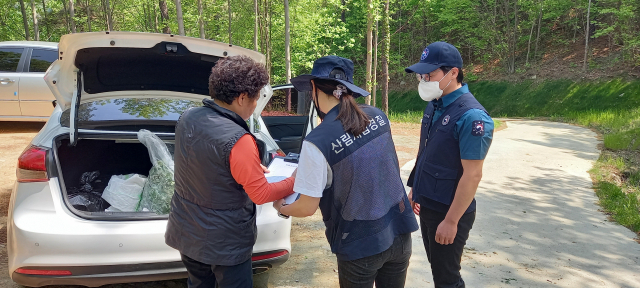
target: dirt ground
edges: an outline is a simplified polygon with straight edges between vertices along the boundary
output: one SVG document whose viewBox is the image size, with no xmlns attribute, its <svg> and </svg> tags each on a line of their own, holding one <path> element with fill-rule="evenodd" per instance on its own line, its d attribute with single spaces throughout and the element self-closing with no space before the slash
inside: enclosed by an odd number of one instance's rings
<svg viewBox="0 0 640 288">
<path fill-rule="evenodd" d="M 268 287 L 274 288 L 303 287 L 338 287 L 337 265 L 335 257 L 332 253 L 324 235 L 324 226 L 319 210 L 314 216 L 306 218 L 294 218 L 291 231 L 292 249 L 291 259 L 281 266 L 271 270 Z M 15 171 L 18 157 L 42 127 L 43 123 L 0 122 L 0 287 L 21 287 L 10 280 L 7 264 L 6 235 L 6 227 L 8 203 L 15 179 Z M 417 156 L 420 124 L 398 123 L 392 123 L 392 131 L 398 155 L 400 167 Z M 106 288 L 179 288 L 186 287 L 186 279 L 180 280 L 112 285 L 102 286 Z M 71 286 L 49 286 L 49 288 L 71 288 Z"/>
</svg>

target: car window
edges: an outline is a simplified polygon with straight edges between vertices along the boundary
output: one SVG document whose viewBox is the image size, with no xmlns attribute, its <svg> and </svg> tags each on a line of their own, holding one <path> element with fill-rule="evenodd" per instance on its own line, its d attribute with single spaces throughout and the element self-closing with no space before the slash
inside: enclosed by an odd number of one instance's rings
<svg viewBox="0 0 640 288">
<path fill-rule="evenodd" d="M 282 89 L 274 88 L 273 95 L 264 109 L 261 114 L 261 116 L 308 116 L 310 108 L 311 99 L 309 93 L 298 92 L 295 88 L 288 88 Z M 287 94 L 291 92 L 291 102 L 290 109 L 287 105 Z"/>
<path fill-rule="evenodd" d="M 51 63 L 57 59 L 58 52 L 55 50 L 37 49 L 33 49 L 29 66 L 29 72 L 46 72 Z"/>
<path fill-rule="evenodd" d="M 21 55 L 24 49 L 22 48 L 0 48 L 0 72 L 16 72 L 17 70 Z"/>
<path fill-rule="evenodd" d="M 85 129 L 92 129 L 96 128 L 107 129 L 115 129 L 123 131 L 136 131 L 140 129 L 138 123 L 144 123 L 144 125 L 157 125 L 161 126 L 171 122 L 174 125 L 184 111 L 190 108 L 202 106 L 202 102 L 182 99 L 150 98 L 123 98 L 119 99 L 99 100 L 80 104 L 78 112 L 78 128 Z M 66 109 L 62 114 L 60 120 L 62 126 L 69 127 L 70 115 L 70 109 Z M 155 132 L 153 128 L 144 128 L 147 129 Z"/>
</svg>

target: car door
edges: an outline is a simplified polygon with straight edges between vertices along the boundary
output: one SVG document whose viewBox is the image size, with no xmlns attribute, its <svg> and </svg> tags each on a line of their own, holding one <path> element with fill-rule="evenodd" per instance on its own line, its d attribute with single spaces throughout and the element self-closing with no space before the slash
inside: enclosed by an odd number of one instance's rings
<svg viewBox="0 0 640 288">
<path fill-rule="evenodd" d="M 21 73 L 19 87 L 19 97 L 22 116 L 27 116 L 46 117 L 50 116 L 54 108 L 52 104 L 55 98 L 50 89 L 44 80 L 44 74 L 53 61 L 57 59 L 58 52 L 56 49 L 36 48 L 30 48 L 27 54 L 25 66 L 26 70 Z"/>
<path fill-rule="evenodd" d="M 24 55 L 25 48 L 17 47 L 0 47 L 0 116 L 20 116 L 21 112 L 19 100 L 19 88 L 20 74 L 24 61 Z"/>
<path fill-rule="evenodd" d="M 290 85 L 273 86 L 273 95 L 267 105 L 262 112 L 261 116 L 271 136 L 283 152 L 287 153 L 291 152 L 296 153 L 300 152 L 303 139 L 314 125 L 310 125 L 311 104 L 309 93 L 299 92 Z M 287 109 L 286 100 L 287 93 L 291 93 L 291 109 Z"/>
</svg>

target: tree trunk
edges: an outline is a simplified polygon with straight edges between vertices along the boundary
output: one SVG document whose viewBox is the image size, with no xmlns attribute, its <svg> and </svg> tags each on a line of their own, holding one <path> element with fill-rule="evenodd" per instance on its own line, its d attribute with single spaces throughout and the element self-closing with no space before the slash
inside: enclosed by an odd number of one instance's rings
<svg viewBox="0 0 640 288">
<path fill-rule="evenodd" d="M 34 32 L 35 40 L 38 41 L 40 40 L 39 33 L 37 17 L 37 13 L 34 0 L 31 0 L 32 17 L 33 19 Z"/>
<path fill-rule="evenodd" d="M 49 26 L 47 16 L 47 12 L 46 5 L 44 0 L 42 0 L 43 14 L 45 30 L 45 40 L 47 40 L 49 35 Z"/>
<path fill-rule="evenodd" d="M 398 28 L 394 34 L 398 33 L 398 55 L 401 55 L 401 36 L 399 33 L 402 27 L 402 20 L 401 22 L 402 16 L 402 8 L 398 9 L 398 16 L 397 20 L 399 20 L 398 23 Z M 397 1 L 396 3 L 398 3 Z"/>
<path fill-rule="evenodd" d="M 536 38 L 535 48 L 533 57 L 534 59 L 534 63 L 535 63 L 537 58 L 538 46 L 540 38 L 541 24 L 542 15 L 543 11 L 543 0 L 540 0 L 540 7 L 538 21 L 537 37 Z"/>
<path fill-rule="evenodd" d="M 271 3 L 270 1 L 266 1 L 267 3 L 267 7 L 268 30 L 267 53 L 267 67 L 269 75 L 271 75 L 272 71 L 272 51 L 273 53 L 272 46 L 272 16 Z"/>
<path fill-rule="evenodd" d="M 529 59 L 531 44 L 532 37 L 533 31 L 535 27 L 535 21 L 533 21 L 528 42 L 528 46 L 526 60 L 526 65 L 530 64 L 529 63 Z"/>
<path fill-rule="evenodd" d="M 515 58 L 517 42 L 517 38 L 518 12 L 518 0 L 516 0 L 514 6 L 514 20 L 513 33 L 511 54 L 510 65 L 510 73 L 515 73 Z"/>
<path fill-rule="evenodd" d="M 30 29 L 28 23 L 25 6 L 24 5 L 24 0 L 19 0 L 22 15 L 23 19 L 23 23 L 25 32 L 25 38 L 28 42 L 29 41 L 31 40 L 30 35 Z"/>
<path fill-rule="evenodd" d="M 367 44 L 366 60 L 365 83 L 365 91 L 371 91 L 372 81 L 371 83 L 372 57 L 372 35 L 373 17 L 372 0 L 367 0 L 367 31 L 366 38 Z M 367 96 L 365 99 L 365 104 L 370 105 L 371 103 L 371 96 Z"/>
<path fill-rule="evenodd" d="M 289 83 L 291 78 L 291 66 L 290 43 L 290 35 L 289 2 L 288 0 L 284 0 L 285 27 L 285 54 L 286 76 L 286 83 Z M 286 89 L 286 99 L 287 111 L 290 112 L 291 110 L 291 89 Z"/>
<path fill-rule="evenodd" d="M 258 0 L 254 0 L 254 46 L 254 50 L 257 51 L 258 51 L 258 35 L 259 17 L 259 13 Z"/>
<path fill-rule="evenodd" d="M 71 31 L 72 33 L 76 33 L 76 28 L 75 21 L 74 16 L 75 18 L 75 12 L 73 0 L 69 0 L 69 14 Z"/>
<path fill-rule="evenodd" d="M 382 18 L 383 24 L 382 22 L 384 37 L 383 45 L 382 68 L 382 107 L 385 113 L 388 114 L 388 103 L 389 81 L 389 70 L 388 68 L 389 64 L 390 42 L 389 10 L 390 0 L 386 0 L 385 6 Z"/>
<path fill-rule="evenodd" d="M 198 18 L 200 37 L 201 39 L 205 39 L 204 23 L 203 18 L 203 13 L 202 0 L 198 0 Z"/>
<path fill-rule="evenodd" d="M 585 44 L 584 58 L 583 65 L 583 71 L 587 72 L 587 64 L 589 49 L 588 49 L 590 30 L 590 14 L 591 0 L 589 0 L 588 4 L 587 17 L 586 21 Z"/>
<path fill-rule="evenodd" d="M 271 75 L 271 32 L 270 34 L 271 28 L 271 16 L 270 1 L 264 0 L 262 3 L 262 10 L 261 23 L 260 28 L 261 26 L 261 42 L 262 44 L 261 51 L 266 57 L 266 68 L 269 75 Z"/>
<path fill-rule="evenodd" d="M 374 31 L 373 49 L 374 53 L 373 60 L 372 87 L 372 91 L 370 91 L 372 94 L 372 104 L 375 108 L 376 104 L 377 88 L 377 77 L 378 55 L 378 20 L 376 20 L 375 33 Z"/>
<path fill-rule="evenodd" d="M 108 31 L 112 31 L 113 29 L 112 12 L 111 11 L 110 2 L 109 0 L 105 0 L 105 7 L 107 22 L 107 29 Z M 165 6 L 166 8 L 166 4 L 165 2 Z M 165 0 L 161 0 L 163 1 Z"/>
<path fill-rule="evenodd" d="M 152 5 L 153 7 L 154 26 L 154 31 L 155 33 L 159 33 L 159 28 L 158 14 L 156 9 L 156 5 Z"/>
<path fill-rule="evenodd" d="M 184 26 L 183 13 L 182 14 L 181 0 L 174 0 L 176 6 L 177 20 L 178 23 L 179 35 L 184 36 L 185 36 Z"/>
<path fill-rule="evenodd" d="M 227 0 L 228 8 L 227 6 L 228 14 L 228 29 L 229 39 L 228 43 L 231 44 L 232 44 L 232 32 L 231 28 L 232 18 L 232 9 L 230 4 L 230 0 Z"/>
<path fill-rule="evenodd" d="M 87 2 L 87 8 L 86 6 L 87 12 L 87 28 L 88 32 L 90 32 L 92 31 L 91 24 L 91 8 L 88 0 Z"/>
<path fill-rule="evenodd" d="M 65 18 L 66 32 L 67 34 L 70 33 L 70 23 L 66 0 L 62 0 L 62 4 L 63 4 Z"/>
<path fill-rule="evenodd" d="M 162 33 L 169 34 L 171 34 L 171 30 L 168 24 L 169 20 L 167 4 L 166 5 L 166 0 L 160 0 L 159 3 L 159 7 L 161 15 L 161 19 L 163 26 Z"/>
<path fill-rule="evenodd" d="M 148 14 L 147 21 L 146 21 L 148 24 L 148 32 L 155 32 L 155 24 L 154 20 L 155 10 L 153 7 L 153 2 L 147 1 L 146 1 L 145 5 L 147 8 Z"/>
<path fill-rule="evenodd" d="M 342 5 L 341 9 L 342 7 L 341 16 L 341 20 L 343 23 L 346 22 L 346 0 L 342 0 Z"/>
</svg>

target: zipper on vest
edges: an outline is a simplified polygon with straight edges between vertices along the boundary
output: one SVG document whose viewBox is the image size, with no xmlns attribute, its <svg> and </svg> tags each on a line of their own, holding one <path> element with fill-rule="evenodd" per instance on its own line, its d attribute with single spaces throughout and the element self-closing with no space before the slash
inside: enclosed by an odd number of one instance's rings
<svg viewBox="0 0 640 288">
<path fill-rule="evenodd" d="M 426 139 L 424 144 L 426 149 L 427 144 L 430 137 L 430 133 L 434 125 L 433 120 L 433 119 L 435 112 L 435 106 L 434 109 L 429 118 L 430 124 L 429 122 L 429 127 Z"/>
</svg>

